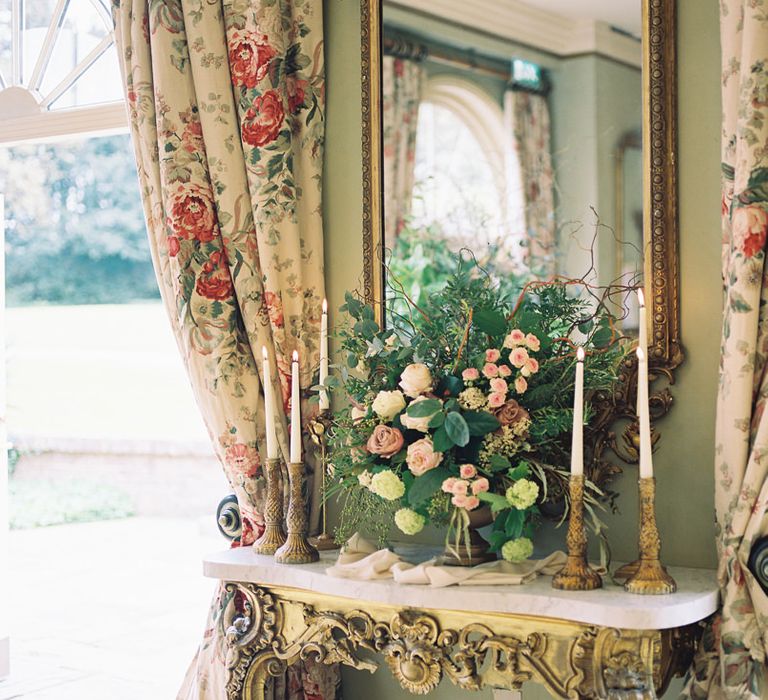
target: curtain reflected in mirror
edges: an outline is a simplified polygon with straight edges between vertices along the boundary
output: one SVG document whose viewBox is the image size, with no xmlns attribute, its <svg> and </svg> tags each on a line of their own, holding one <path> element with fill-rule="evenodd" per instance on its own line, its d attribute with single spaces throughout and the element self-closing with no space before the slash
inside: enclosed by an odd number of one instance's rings
<svg viewBox="0 0 768 700">
<path fill-rule="evenodd" d="M 398 298 L 406 294 L 415 302 L 442 288 L 455 269 L 457 252 L 493 276 L 509 294 L 517 294 L 528 280 L 564 275 L 603 285 L 619 278 L 627 284 L 640 283 L 643 264 L 641 122 L 640 0 L 597 0 L 592 2 L 541 0 L 487 2 L 487 14 L 451 0 L 415 0 L 409 3 L 382 2 L 382 131 L 383 137 L 385 281 L 388 315 L 397 313 Z"/>
</svg>

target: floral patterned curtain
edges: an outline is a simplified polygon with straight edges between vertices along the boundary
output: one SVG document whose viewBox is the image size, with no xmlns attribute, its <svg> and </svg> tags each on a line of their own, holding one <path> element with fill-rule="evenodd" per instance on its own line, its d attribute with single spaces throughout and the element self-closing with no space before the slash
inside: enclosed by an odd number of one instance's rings
<svg viewBox="0 0 768 700">
<path fill-rule="evenodd" d="M 276 393 L 288 408 L 290 354 L 297 348 L 302 359 L 302 388 L 309 387 L 317 361 L 321 301 L 324 295 L 321 192 L 324 127 L 324 84 L 322 0 L 211 0 L 204 2 L 141 0 L 114 0 L 113 13 L 152 254 L 162 296 L 201 411 L 228 478 L 239 499 L 243 518 L 242 545 L 249 545 L 263 530 L 264 481 L 259 457 L 263 444 L 263 397 L 258 370 L 263 345 L 270 349 Z M 226 645 L 219 615 L 230 600 L 221 588 L 213 603 L 203 643 L 179 697 L 218 700 L 226 695 Z M 338 679 L 337 670 L 302 668 L 275 684 L 275 698 L 334 698 Z M 282 452 L 287 455 L 286 422 L 284 415 L 278 427 Z"/>
<path fill-rule="evenodd" d="M 527 236 L 524 264 L 537 277 L 544 279 L 551 277 L 555 271 L 555 227 L 552 160 L 550 142 L 550 117 L 546 97 L 519 90 L 508 90 L 505 100 L 506 118 L 511 121 L 515 149 L 520 167 L 525 209 L 525 224 Z"/>
<path fill-rule="evenodd" d="M 755 539 L 768 533 L 768 415 L 765 411 L 768 394 L 768 278 L 765 267 L 768 218 L 768 2 L 762 0 L 721 0 L 722 92 L 723 103 L 722 174 L 723 275 L 725 299 L 716 431 L 716 499 L 718 570 L 722 607 L 706 634 L 685 690 L 686 697 L 755 700 L 768 697 L 767 659 L 768 645 L 768 599 L 746 566 Z"/>
<path fill-rule="evenodd" d="M 382 60 L 382 110 L 383 132 L 384 230 L 386 247 L 391 249 L 410 212 L 414 180 L 415 154 L 419 107 L 424 78 L 424 70 L 418 62 L 387 55 Z"/>
</svg>

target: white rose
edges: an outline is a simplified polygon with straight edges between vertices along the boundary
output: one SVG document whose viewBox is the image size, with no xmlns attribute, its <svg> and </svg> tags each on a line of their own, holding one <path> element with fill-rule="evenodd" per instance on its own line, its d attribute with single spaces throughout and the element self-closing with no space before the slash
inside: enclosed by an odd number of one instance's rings
<svg viewBox="0 0 768 700">
<path fill-rule="evenodd" d="M 399 385 L 408 397 L 415 398 L 424 393 L 431 390 L 433 381 L 430 371 L 426 365 L 418 363 L 408 365 L 402 373 Z"/>
<path fill-rule="evenodd" d="M 403 426 L 408 429 L 415 430 L 425 433 L 428 432 L 428 424 L 433 416 L 422 417 L 418 418 L 409 416 L 406 411 L 401 417 L 400 420 Z M 427 400 L 428 397 L 424 396 L 420 396 L 414 400 L 411 404 L 412 405 L 422 401 Z"/>
<path fill-rule="evenodd" d="M 392 391 L 380 391 L 372 403 L 373 410 L 378 416 L 384 420 L 390 420 L 396 416 L 405 406 L 405 399 L 402 392 L 397 389 Z"/>
</svg>

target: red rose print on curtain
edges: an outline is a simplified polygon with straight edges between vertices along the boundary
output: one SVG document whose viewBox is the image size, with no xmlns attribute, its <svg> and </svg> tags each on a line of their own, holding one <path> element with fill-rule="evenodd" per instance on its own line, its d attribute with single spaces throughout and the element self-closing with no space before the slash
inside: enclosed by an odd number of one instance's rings
<svg viewBox="0 0 768 700">
<path fill-rule="evenodd" d="M 195 288 L 198 294 L 208 299 L 221 301 L 230 297 L 233 291 L 233 286 L 226 255 L 224 251 L 217 251 L 212 253 L 202 267 L 202 271 L 197 280 Z"/>
<path fill-rule="evenodd" d="M 236 32 L 231 40 L 229 52 L 230 70 L 233 84 L 239 87 L 254 88 L 264 79 L 268 72 L 270 63 L 277 54 L 269 44 L 266 36 L 253 33 L 243 34 Z"/>
<path fill-rule="evenodd" d="M 284 120 L 284 111 L 280 95 L 274 90 L 269 90 L 261 96 L 255 98 L 251 107 L 246 113 L 242 125 L 242 138 L 247 144 L 257 147 L 262 147 L 272 142 L 277 138 Z"/>
<path fill-rule="evenodd" d="M 218 233 L 216 215 L 209 188 L 193 183 L 178 183 L 171 197 L 171 211 L 169 219 L 170 227 L 178 238 L 189 240 L 194 239 L 202 243 L 213 241 Z"/>
</svg>

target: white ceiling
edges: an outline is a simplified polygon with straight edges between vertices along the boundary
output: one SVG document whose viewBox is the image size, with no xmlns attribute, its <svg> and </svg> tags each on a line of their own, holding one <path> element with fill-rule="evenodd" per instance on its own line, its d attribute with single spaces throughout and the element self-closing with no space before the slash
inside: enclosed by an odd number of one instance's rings
<svg viewBox="0 0 768 700">
<path fill-rule="evenodd" d="M 539 9 L 574 19 L 585 19 L 601 21 L 629 32 L 637 37 L 641 35 L 641 0 L 523 0 L 524 3 Z"/>
</svg>

